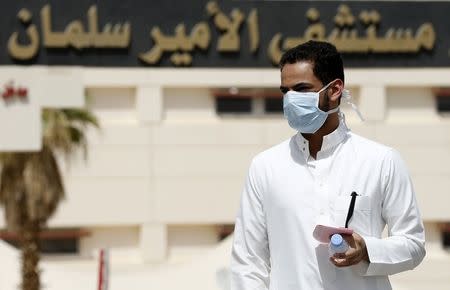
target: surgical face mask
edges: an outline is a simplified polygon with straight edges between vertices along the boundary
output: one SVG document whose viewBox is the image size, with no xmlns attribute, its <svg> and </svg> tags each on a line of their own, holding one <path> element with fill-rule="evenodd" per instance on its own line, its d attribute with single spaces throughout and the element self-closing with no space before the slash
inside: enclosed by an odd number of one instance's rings
<svg viewBox="0 0 450 290">
<path fill-rule="evenodd" d="M 284 95 L 283 104 L 284 115 L 288 121 L 289 125 L 294 129 L 302 133 L 314 133 L 321 128 L 327 119 L 328 115 L 338 111 L 339 107 L 333 109 L 326 112 L 322 111 L 319 107 L 319 94 L 323 91 L 331 84 L 331 82 L 317 92 L 303 92 L 289 91 Z"/>
</svg>

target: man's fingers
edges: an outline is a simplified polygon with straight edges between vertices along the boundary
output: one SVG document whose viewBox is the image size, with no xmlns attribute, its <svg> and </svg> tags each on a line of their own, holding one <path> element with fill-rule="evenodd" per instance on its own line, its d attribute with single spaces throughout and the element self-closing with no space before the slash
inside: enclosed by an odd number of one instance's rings
<svg viewBox="0 0 450 290">
<path fill-rule="evenodd" d="M 349 257 L 348 256 L 347 261 L 349 265 L 353 265 L 359 263 L 362 259 L 362 253 L 360 252 L 358 252 L 357 255 L 351 256 L 353 257 Z"/>
<path fill-rule="evenodd" d="M 361 252 L 354 249 L 351 249 L 344 254 L 337 254 L 330 258 L 331 262 L 338 267 L 344 267 L 353 265 L 358 263 L 362 260 Z"/>
<path fill-rule="evenodd" d="M 343 258 L 343 259 L 331 257 L 330 260 L 336 267 L 345 267 L 353 265 L 358 263 L 362 260 L 361 259 L 360 257 L 357 257 L 350 259 Z"/>
<path fill-rule="evenodd" d="M 352 259 L 358 256 L 360 252 L 355 249 L 351 248 L 344 253 L 337 253 L 333 255 L 333 257 L 341 259 Z"/>
<path fill-rule="evenodd" d="M 356 246 L 355 239 L 355 235 L 356 233 L 351 234 L 353 235 L 342 235 L 344 239 L 348 244 L 350 247 L 355 248 Z"/>
<path fill-rule="evenodd" d="M 330 260 L 336 267 L 343 267 L 350 266 L 350 265 L 347 259 L 344 258 L 344 259 L 337 258 L 331 257 Z"/>
</svg>

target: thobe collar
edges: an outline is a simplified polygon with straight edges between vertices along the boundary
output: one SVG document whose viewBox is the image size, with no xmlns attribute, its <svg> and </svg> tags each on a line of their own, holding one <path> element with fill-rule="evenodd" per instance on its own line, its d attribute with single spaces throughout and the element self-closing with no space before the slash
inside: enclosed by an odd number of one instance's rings
<svg viewBox="0 0 450 290">
<path fill-rule="evenodd" d="M 332 150 L 345 140 L 349 131 L 345 121 L 345 117 L 343 113 L 339 111 L 339 125 L 334 131 L 327 135 L 326 134 L 323 138 L 321 150 L 317 153 L 317 157 L 320 153 L 322 154 Z M 309 147 L 309 141 L 303 137 L 303 135 L 299 132 L 296 133 L 295 140 L 299 149 L 299 150 L 306 160 L 310 157 Z"/>
</svg>

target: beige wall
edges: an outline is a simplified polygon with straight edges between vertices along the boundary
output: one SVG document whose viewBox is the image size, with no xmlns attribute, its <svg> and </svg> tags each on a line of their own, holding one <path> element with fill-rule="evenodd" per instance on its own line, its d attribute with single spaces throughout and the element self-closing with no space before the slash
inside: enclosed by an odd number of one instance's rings
<svg viewBox="0 0 450 290">
<path fill-rule="evenodd" d="M 275 88 L 279 86 L 279 72 L 275 69 L 182 69 L 108 69 L 86 68 L 82 70 L 82 85 L 88 98 L 86 104 L 99 116 L 102 128 L 100 132 L 89 131 L 89 157 L 87 161 L 76 157 L 68 166 L 61 160 L 67 191 L 67 198 L 50 224 L 54 226 L 93 228 L 92 239 L 83 241 L 83 251 L 87 251 L 116 234 L 130 236 L 129 245 L 140 246 L 145 261 L 163 259 L 168 255 L 167 245 L 172 246 L 186 238 L 180 233 L 189 229 L 193 236 L 200 231 L 203 237 L 212 236 L 210 225 L 234 222 L 241 190 L 250 160 L 257 153 L 289 137 L 294 133 L 280 115 L 263 116 L 220 117 L 215 114 L 213 98 L 209 89 L 218 87 Z M 449 221 L 450 155 L 450 117 L 438 116 L 431 87 L 450 86 L 450 69 L 383 70 L 349 69 L 346 73 L 347 84 L 368 121 L 361 123 L 347 105 L 343 105 L 349 125 L 355 132 L 397 148 L 405 159 L 411 172 L 424 218 L 428 222 Z M 157 254 L 144 248 L 149 244 L 160 249 Z M 170 228 L 175 225 L 188 228 Z"/>
<path fill-rule="evenodd" d="M 137 226 L 133 227 L 122 227 L 118 226 L 114 227 L 94 227 L 90 228 L 90 235 L 87 237 L 80 238 L 79 246 L 80 256 L 98 258 L 98 252 L 101 248 L 110 250 L 110 259 L 113 260 L 140 261 L 140 253 L 137 248 L 139 241 L 139 229 Z"/>
</svg>

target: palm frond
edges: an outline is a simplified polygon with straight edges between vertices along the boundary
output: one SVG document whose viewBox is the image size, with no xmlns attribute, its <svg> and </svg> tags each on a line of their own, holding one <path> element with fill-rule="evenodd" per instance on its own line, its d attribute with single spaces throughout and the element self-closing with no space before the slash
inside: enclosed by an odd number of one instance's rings
<svg viewBox="0 0 450 290">
<path fill-rule="evenodd" d="M 5 217 L 9 229 L 13 230 L 20 229 L 23 225 L 25 220 L 32 220 L 42 224 L 54 213 L 59 203 L 64 196 L 64 185 L 56 159 L 55 154 L 62 153 L 67 159 L 74 154 L 76 150 L 82 149 L 86 157 L 87 151 L 87 139 L 84 132 L 90 126 L 98 128 L 99 124 L 94 115 L 88 111 L 81 109 L 44 109 L 42 113 L 43 132 L 43 149 L 38 152 L 0 152 L 0 203 L 5 207 Z"/>
<path fill-rule="evenodd" d="M 46 109 L 42 111 L 43 119 L 43 146 L 47 146 L 53 148 L 57 151 L 61 151 L 66 155 L 70 154 L 72 150 L 72 146 L 70 133 L 68 130 L 70 123 L 64 114 L 62 114 L 60 110 L 50 109 Z"/>
<path fill-rule="evenodd" d="M 63 109 L 62 112 L 70 122 L 74 122 L 84 126 L 88 125 L 93 126 L 97 128 L 99 128 L 99 123 L 96 117 L 89 111 L 85 109 Z"/>
<path fill-rule="evenodd" d="M 83 150 L 84 156 L 87 157 L 87 144 L 84 132 L 88 126 L 99 128 L 99 123 L 95 116 L 87 110 L 83 109 L 65 109 L 59 110 L 49 109 L 45 109 L 43 113 L 44 125 L 44 144 L 46 144 L 57 152 L 61 152 L 65 155 L 67 160 L 72 153 L 78 149 Z"/>
<path fill-rule="evenodd" d="M 88 145 L 86 137 L 82 130 L 72 125 L 69 129 L 71 137 L 72 142 L 76 147 L 81 149 L 85 160 L 87 159 L 88 150 Z"/>
</svg>

